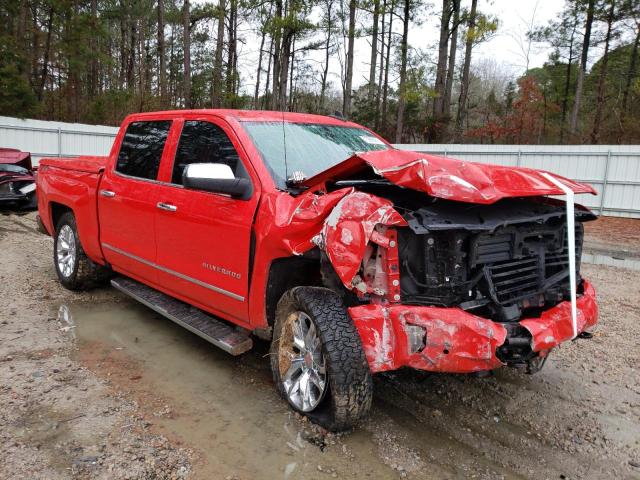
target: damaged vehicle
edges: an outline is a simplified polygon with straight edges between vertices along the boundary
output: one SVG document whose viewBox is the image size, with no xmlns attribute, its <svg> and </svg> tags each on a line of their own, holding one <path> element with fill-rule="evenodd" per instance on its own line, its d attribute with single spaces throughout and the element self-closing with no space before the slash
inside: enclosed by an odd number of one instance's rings
<svg viewBox="0 0 640 480">
<path fill-rule="evenodd" d="M 35 178 L 36 174 L 32 166 L 30 153 L 14 149 L 4 148 L 0 148 L 0 208 L 7 208 L 21 210 L 35 210 L 37 207 Z"/>
<path fill-rule="evenodd" d="M 593 286 L 579 274 L 584 222 L 595 219 L 595 214 L 573 202 L 574 193 L 595 194 L 593 188 L 544 171 L 474 163 L 396 149 L 366 128 L 338 118 L 292 113 L 224 110 L 201 110 L 136 114 L 125 118 L 108 157 L 43 158 L 38 177 L 38 204 L 42 230 L 54 237 L 53 262 L 60 282 L 71 290 L 83 290 L 109 280 L 116 288 L 235 356 L 252 348 L 256 336 L 271 342 L 270 360 L 276 387 L 293 409 L 332 431 L 349 429 L 367 414 L 372 400 L 372 374 L 406 367 L 433 372 L 467 373 L 484 372 L 506 366 L 537 372 L 555 346 L 578 337 L 597 322 L 598 310 Z"/>
</svg>

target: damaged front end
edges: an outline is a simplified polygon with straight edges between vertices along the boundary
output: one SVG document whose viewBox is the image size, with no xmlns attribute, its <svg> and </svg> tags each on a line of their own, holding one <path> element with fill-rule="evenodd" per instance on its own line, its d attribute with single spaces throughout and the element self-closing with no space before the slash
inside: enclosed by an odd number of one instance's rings
<svg viewBox="0 0 640 480">
<path fill-rule="evenodd" d="M 333 208 L 314 242 L 322 249 L 345 288 L 350 291 L 349 312 L 359 332 L 371 370 L 377 372 L 407 367 L 431 371 L 466 373 L 490 370 L 504 365 L 537 371 L 552 348 L 572 338 L 597 322 L 598 311 L 593 287 L 579 276 L 584 222 L 597 218 L 587 208 L 575 206 L 574 235 L 569 235 L 566 203 L 545 196 L 571 192 L 594 193 L 590 187 L 538 171 L 471 164 L 436 157 L 408 160 L 406 153 L 376 153 L 359 156 L 309 182 L 332 195 L 350 189 Z M 575 304 L 572 300 L 570 250 L 575 253 Z M 568 238 L 574 237 L 575 248 L 570 248 Z M 388 159 L 395 156 L 396 166 Z"/>
<path fill-rule="evenodd" d="M 409 227 L 398 229 L 398 264 L 400 275 L 400 302 L 352 307 L 349 312 L 360 330 L 373 371 L 393 370 L 403 366 L 435 371 L 472 372 L 492 369 L 505 365 L 535 371 L 550 349 L 573 337 L 570 296 L 569 265 L 565 212 L 562 203 L 538 198 L 504 200 L 492 205 L 463 205 L 458 202 L 442 201 L 404 213 Z M 578 275 L 583 235 L 582 222 L 594 218 L 590 212 L 580 209 L 576 215 L 577 333 L 597 322 L 597 307 L 593 287 Z M 416 335 L 425 337 L 421 344 L 414 339 Z"/>
<path fill-rule="evenodd" d="M 37 207 L 36 198 L 35 172 L 32 167 L 30 153 L 6 148 L 0 148 L 0 208 L 7 207 L 25 210 L 35 209 Z"/>
</svg>

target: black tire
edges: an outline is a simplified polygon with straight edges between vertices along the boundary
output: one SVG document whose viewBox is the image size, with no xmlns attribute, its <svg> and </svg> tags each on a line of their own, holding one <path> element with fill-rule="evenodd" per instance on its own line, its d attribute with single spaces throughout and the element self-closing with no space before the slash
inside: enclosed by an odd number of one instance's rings
<svg viewBox="0 0 640 480">
<path fill-rule="evenodd" d="M 283 295 L 278 303 L 270 354 L 273 376 L 279 393 L 289 402 L 293 409 L 330 431 L 343 431 L 353 427 L 368 414 L 372 400 L 373 385 L 371 373 L 364 353 L 359 334 L 340 297 L 333 291 L 325 288 L 300 286 L 289 290 Z M 315 326 L 325 363 L 328 388 L 321 402 L 311 412 L 305 412 L 295 406 L 289 399 L 283 383 L 280 365 L 280 341 L 283 336 L 283 328 L 288 319 L 297 312 L 304 312 Z"/>
<path fill-rule="evenodd" d="M 56 231 L 54 237 L 53 257 L 55 270 L 61 284 L 69 290 L 78 291 L 86 290 L 104 284 L 112 275 L 112 271 L 108 268 L 95 263 L 86 256 L 79 239 L 75 217 L 72 212 L 66 212 L 60 218 L 56 226 Z M 70 228 L 73 233 L 75 245 L 75 260 L 72 268 L 67 274 L 63 273 L 60 268 L 57 255 L 60 238 L 60 233 L 65 226 Z"/>
</svg>

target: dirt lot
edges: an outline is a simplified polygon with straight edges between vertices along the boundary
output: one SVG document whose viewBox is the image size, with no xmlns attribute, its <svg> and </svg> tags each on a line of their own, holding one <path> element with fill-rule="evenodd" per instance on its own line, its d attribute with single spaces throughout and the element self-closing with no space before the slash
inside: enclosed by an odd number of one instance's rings
<svg viewBox="0 0 640 480">
<path fill-rule="evenodd" d="M 265 344 L 238 359 L 229 356 L 109 288 L 78 294 L 66 291 L 57 283 L 51 260 L 52 240 L 35 232 L 34 213 L 26 216 L 0 216 L 0 406 L 0 478 L 213 478 L 234 479 L 417 478 L 510 478 L 640 478 L 640 383 L 638 339 L 640 335 L 640 271 L 585 265 L 582 271 L 594 281 L 600 296 L 601 321 L 592 340 L 579 340 L 556 350 L 541 373 L 531 376 L 505 368 L 488 377 L 428 374 L 406 371 L 376 377 L 374 406 L 369 421 L 353 433 L 339 436 L 325 434 L 291 413 L 272 388 Z"/>
<path fill-rule="evenodd" d="M 622 252 L 628 256 L 636 257 L 640 258 L 640 219 L 636 219 L 615 217 L 600 217 L 596 221 L 585 223 L 585 231 L 587 242 L 587 248 L 593 251 L 609 251 L 614 254 Z"/>
</svg>

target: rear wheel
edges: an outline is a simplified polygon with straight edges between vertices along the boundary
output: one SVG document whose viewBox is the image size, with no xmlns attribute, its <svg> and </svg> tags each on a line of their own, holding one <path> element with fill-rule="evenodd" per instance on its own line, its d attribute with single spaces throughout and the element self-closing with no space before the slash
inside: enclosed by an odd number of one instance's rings
<svg viewBox="0 0 640 480">
<path fill-rule="evenodd" d="M 111 270 L 95 263 L 87 257 L 79 240 L 75 218 L 72 212 L 66 212 L 60 218 L 57 224 L 54 239 L 54 264 L 58 278 L 64 287 L 71 290 L 85 290 L 104 283 L 111 276 Z"/>
<path fill-rule="evenodd" d="M 296 287 L 286 292 L 278 303 L 271 352 L 271 363 L 274 379 L 281 395 L 288 401 L 292 408 L 325 428 L 334 431 L 346 430 L 352 427 L 369 412 L 372 396 L 372 378 L 362 347 L 359 335 L 339 296 L 329 289 L 313 287 Z"/>
</svg>

